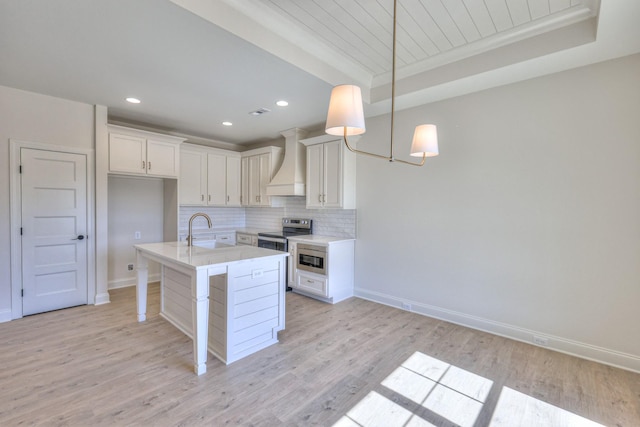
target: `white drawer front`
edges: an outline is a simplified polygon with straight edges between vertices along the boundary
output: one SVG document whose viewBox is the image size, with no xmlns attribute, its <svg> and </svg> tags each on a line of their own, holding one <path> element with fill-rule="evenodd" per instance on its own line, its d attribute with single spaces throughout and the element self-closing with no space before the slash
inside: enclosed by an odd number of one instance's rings
<svg viewBox="0 0 640 427">
<path fill-rule="evenodd" d="M 305 274 L 298 271 L 297 283 L 297 287 L 302 290 L 313 293 L 323 296 L 327 297 L 327 280 L 315 277 L 309 276 Z"/>
<path fill-rule="evenodd" d="M 237 239 L 237 243 L 240 244 L 250 245 L 252 244 L 252 240 L 251 235 L 243 234 L 238 233 L 236 237 Z"/>
</svg>

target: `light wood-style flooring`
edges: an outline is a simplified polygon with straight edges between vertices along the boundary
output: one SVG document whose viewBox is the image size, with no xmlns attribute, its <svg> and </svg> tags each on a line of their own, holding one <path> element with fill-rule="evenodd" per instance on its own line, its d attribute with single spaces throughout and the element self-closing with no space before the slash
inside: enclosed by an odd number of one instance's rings
<svg viewBox="0 0 640 427">
<path fill-rule="evenodd" d="M 476 412 L 469 423 L 473 426 L 555 425 L 563 419 L 539 413 L 548 406 L 608 426 L 640 427 L 640 375 L 356 298 L 332 306 L 294 294 L 287 294 L 287 329 L 280 333 L 280 343 L 228 366 L 210 356 L 207 373 L 199 377 L 192 373 L 192 341 L 159 316 L 159 287 L 153 284 L 150 288 L 148 321 L 136 322 L 134 288 L 111 291 L 112 303 L 101 306 L 84 306 L 32 316 L 0 325 L 0 425 L 140 426 L 312 426 L 351 425 L 358 416 L 368 416 L 370 425 L 392 426 L 395 414 L 407 412 L 414 415 L 410 424 L 399 420 L 398 425 L 455 426 L 449 413 L 461 412 L 449 403 L 456 399 L 441 398 L 439 404 L 451 407 L 442 410 L 412 400 L 422 383 L 411 369 L 428 360 L 462 373 L 460 385 L 444 384 L 442 397 L 453 389 L 477 383 L 484 386 L 484 397 L 473 401 Z M 518 396 L 531 404 L 525 409 L 504 400 L 506 395 Z M 403 374 L 394 373 L 404 363 Z"/>
</svg>

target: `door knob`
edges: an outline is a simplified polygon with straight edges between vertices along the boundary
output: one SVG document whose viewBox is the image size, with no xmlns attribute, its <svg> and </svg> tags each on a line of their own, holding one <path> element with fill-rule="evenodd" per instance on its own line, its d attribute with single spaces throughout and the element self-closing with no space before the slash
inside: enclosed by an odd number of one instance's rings
<svg viewBox="0 0 640 427">
<path fill-rule="evenodd" d="M 82 240 L 86 237 L 83 235 L 78 235 L 77 238 L 71 240 Z"/>
</svg>

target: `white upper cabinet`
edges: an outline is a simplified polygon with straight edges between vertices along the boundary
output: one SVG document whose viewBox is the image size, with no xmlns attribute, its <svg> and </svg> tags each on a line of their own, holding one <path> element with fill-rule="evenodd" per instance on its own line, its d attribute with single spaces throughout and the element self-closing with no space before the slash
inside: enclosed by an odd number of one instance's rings
<svg viewBox="0 0 640 427">
<path fill-rule="evenodd" d="M 300 142 L 307 146 L 307 179 L 306 204 L 307 208 L 332 208 L 355 209 L 356 205 L 355 187 L 356 169 L 355 154 L 347 149 L 342 139 L 329 135 L 322 136 L 301 140 Z"/>
<path fill-rule="evenodd" d="M 226 157 L 226 176 L 227 184 L 226 188 L 227 194 L 227 200 L 226 202 L 227 206 L 241 206 L 241 157 Z"/>
<path fill-rule="evenodd" d="M 239 153 L 189 144 L 183 144 L 181 152 L 181 170 L 179 182 L 180 190 L 180 205 L 208 206 L 240 206 L 240 157 Z"/>
<path fill-rule="evenodd" d="M 249 157 L 241 157 L 241 191 L 240 198 L 242 206 L 248 206 L 249 202 Z"/>
<path fill-rule="evenodd" d="M 113 125 L 109 125 L 109 172 L 117 174 L 153 176 L 169 178 L 178 178 L 180 161 L 180 145 L 185 139 Z"/>
<path fill-rule="evenodd" d="M 180 155 L 181 161 L 179 183 L 179 196 L 181 205 L 206 205 L 205 199 L 207 191 L 207 154 L 201 151 L 188 149 L 187 144 L 183 144 Z"/>
<path fill-rule="evenodd" d="M 266 147 L 248 151 L 242 153 L 242 186 L 241 190 L 242 194 L 242 206 L 270 206 L 271 203 L 270 198 L 267 194 L 267 186 L 282 163 L 282 148 L 276 147 Z"/>
<path fill-rule="evenodd" d="M 324 206 L 322 198 L 324 193 L 324 178 L 325 174 L 324 170 L 325 158 L 324 152 L 325 144 L 315 144 L 307 147 L 307 179 L 306 183 L 307 187 L 306 194 L 307 197 L 306 204 L 308 208 L 315 208 Z"/>
<path fill-rule="evenodd" d="M 226 183 L 226 156 L 223 154 L 209 154 L 207 156 L 207 204 L 215 206 L 222 206 L 226 205 L 227 198 Z"/>
</svg>

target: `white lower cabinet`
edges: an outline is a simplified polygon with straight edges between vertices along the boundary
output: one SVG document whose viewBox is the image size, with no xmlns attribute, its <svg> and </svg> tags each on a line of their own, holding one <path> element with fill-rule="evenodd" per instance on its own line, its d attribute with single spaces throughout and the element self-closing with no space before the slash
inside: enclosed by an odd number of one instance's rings
<svg viewBox="0 0 640 427">
<path fill-rule="evenodd" d="M 290 285 L 294 292 L 330 303 L 336 303 L 354 295 L 354 259 L 355 239 L 326 238 L 321 236 L 300 236 L 288 238 L 290 255 L 289 260 L 290 276 Z M 301 243 L 326 247 L 326 257 L 324 261 L 327 273 L 323 275 L 297 268 L 299 253 L 296 246 Z"/>
<path fill-rule="evenodd" d="M 229 232 L 227 233 L 216 233 L 215 236 L 215 240 L 218 242 L 230 245 L 236 245 L 236 233 L 234 232 Z"/>
<path fill-rule="evenodd" d="M 322 276 L 307 272 L 299 271 L 297 276 L 296 287 L 297 289 L 306 291 L 324 297 L 329 297 L 328 289 L 327 284 L 327 280 L 326 276 Z"/>
<path fill-rule="evenodd" d="M 239 245 L 258 246 L 258 236 L 256 235 L 246 233 L 236 232 L 236 244 Z"/>
<path fill-rule="evenodd" d="M 287 273 L 288 283 L 287 281 L 288 286 L 293 288 L 296 284 L 297 277 L 296 276 L 296 257 L 297 257 L 296 253 L 297 243 L 288 239 L 288 251 L 290 256 L 287 261 L 287 269 L 288 269 Z"/>
</svg>

